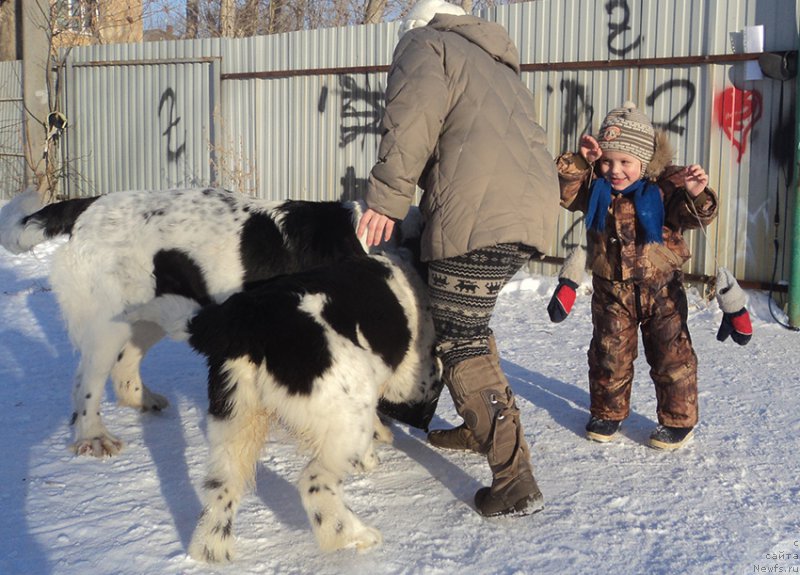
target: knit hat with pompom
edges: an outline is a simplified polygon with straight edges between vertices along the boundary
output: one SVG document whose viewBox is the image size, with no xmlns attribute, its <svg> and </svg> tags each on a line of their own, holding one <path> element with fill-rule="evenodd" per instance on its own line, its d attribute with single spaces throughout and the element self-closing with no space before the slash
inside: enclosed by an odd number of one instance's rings
<svg viewBox="0 0 800 575">
<path fill-rule="evenodd" d="M 644 113 L 637 109 L 636 105 L 630 101 L 626 101 L 620 108 L 616 108 L 610 111 L 602 122 L 597 139 L 602 151 L 615 151 L 629 154 L 642 161 L 642 173 L 646 173 L 648 164 L 652 160 L 655 150 L 655 133 L 652 123 Z"/>
</svg>

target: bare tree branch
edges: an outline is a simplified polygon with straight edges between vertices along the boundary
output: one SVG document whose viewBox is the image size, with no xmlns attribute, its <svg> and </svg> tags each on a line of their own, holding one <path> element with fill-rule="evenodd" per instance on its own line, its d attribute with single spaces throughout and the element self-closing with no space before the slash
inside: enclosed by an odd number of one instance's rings
<svg viewBox="0 0 800 575">
<path fill-rule="evenodd" d="M 199 4 L 199 0 L 186 0 L 186 28 L 185 37 L 192 39 L 197 38 L 200 13 Z"/>
<path fill-rule="evenodd" d="M 382 22 L 384 11 L 386 7 L 386 0 L 368 0 L 365 11 L 364 22 L 366 24 L 376 24 Z"/>
<path fill-rule="evenodd" d="M 236 11 L 235 0 L 220 0 L 219 23 L 219 31 L 221 37 L 233 37 L 235 29 L 235 15 Z"/>
</svg>

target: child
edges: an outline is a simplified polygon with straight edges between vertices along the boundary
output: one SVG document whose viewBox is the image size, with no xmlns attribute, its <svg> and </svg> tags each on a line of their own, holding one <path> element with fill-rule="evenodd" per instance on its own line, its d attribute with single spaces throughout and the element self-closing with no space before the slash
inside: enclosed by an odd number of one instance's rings
<svg viewBox="0 0 800 575">
<path fill-rule="evenodd" d="M 638 353 L 637 328 L 641 330 L 643 345 L 656 391 L 658 424 L 648 440 L 653 448 L 674 450 L 688 442 L 698 421 L 697 362 L 687 325 L 687 301 L 682 282 L 682 266 L 691 256 L 682 231 L 706 225 L 717 216 L 718 204 L 716 193 L 707 187 L 709 177 L 700 165 L 682 167 L 671 165 L 672 150 L 664 133 L 656 134 L 649 119 L 629 101 L 606 115 L 597 138 L 585 134 L 581 139 L 579 154 L 567 153 L 557 159 L 561 192 L 561 205 L 571 211 L 584 211 L 587 231 L 587 265 L 593 275 L 592 315 L 593 335 L 588 353 L 591 417 L 586 426 L 587 438 L 601 442 L 611 441 L 629 412 L 635 360 Z"/>
</svg>

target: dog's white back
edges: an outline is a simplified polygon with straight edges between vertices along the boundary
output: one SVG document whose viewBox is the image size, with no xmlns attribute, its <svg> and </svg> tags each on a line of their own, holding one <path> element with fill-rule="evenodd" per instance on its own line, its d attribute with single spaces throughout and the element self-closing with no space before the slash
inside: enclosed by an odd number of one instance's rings
<svg viewBox="0 0 800 575">
<path fill-rule="evenodd" d="M 264 201 L 217 189 L 189 189 L 183 190 L 117 192 L 103 196 L 65 201 L 41 207 L 35 191 L 24 193 L 2 208 L 0 238 L 7 250 L 24 250 L 57 235 L 69 234 L 70 238 L 54 255 L 50 280 L 72 340 L 81 357 L 73 393 L 76 453 L 103 456 L 117 454 L 123 443 L 106 429 L 100 415 L 100 405 L 106 380 L 110 374 L 119 403 L 143 410 L 160 410 L 167 406 L 166 398 L 150 391 L 141 380 L 140 363 L 147 350 L 163 337 L 163 330 L 151 322 L 128 322 L 126 312 L 163 294 L 174 293 L 204 304 L 224 299 L 250 282 L 327 263 L 365 250 L 354 229 L 362 212 L 360 204 L 335 202 Z"/>
</svg>

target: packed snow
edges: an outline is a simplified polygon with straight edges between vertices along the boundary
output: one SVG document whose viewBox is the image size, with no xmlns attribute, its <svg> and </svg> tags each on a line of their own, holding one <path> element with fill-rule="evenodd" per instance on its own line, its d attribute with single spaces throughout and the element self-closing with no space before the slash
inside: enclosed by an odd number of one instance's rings
<svg viewBox="0 0 800 575">
<path fill-rule="evenodd" d="M 243 501 L 236 523 L 237 557 L 231 565 L 207 566 L 187 557 L 187 546 L 200 510 L 205 463 L 205 362 L 184 344 L 163 340 L 145 359 L 142 375 L 153 389 L 166 395 L 172 404 L 161 414 L 143 414 L 115 405 L 110 388 L 102 410 L 107 426 L 127 443 L 120 455 L 103 460 L 71 454 L 70 387 L 78 359 L 68 340 L 47 276 L 56 241 L 41 245 L 33 253 L 14 256 L 0 249 L 0 412 L 7 439 L 1 443 L 0 573 L 5 575 L 78 574 L 405 574 L 409 575 L 607 573 L 643 574 L 800 573 L 800 334 L 783 328 L 771 318 L 764 293 L 747 292 L 756 335 L 746 347 L 714 338 L 722 315 L 715 301 L 707 302 L 696 288 L 690 288 L 690 328 L 699 360 L 701 423 L 691 444 L 673 453 L 655 451 L 645 444 L 655 422 L 655 399 L 643 353 L 638 360 L 631 415 L 615 441 L 605 445 L 589 442 L 582 435 L 588 412 L 586 351 L 591 337 L 589 281 L 583 282 L 572 314 L 561 324 L 551 324 L 545 309 L 556 280 L 520 272 L 500 296 L 493 323 L 505 371 L 518 398 L 538 480 L 547 502 L 543 512 L 523 518 L 483 519 L 473 510 L 473 493 L 492 478 L 486 460 L 474 454 L 439 451 L 427 445 L 422 431 L 394 423 L 394 445 L 379 447 L 380 466 L 371 473 L 351 476 L 345 487 L 349 504 L 362 519 L 383 531 L 384 545 L 362 554 L 349 550 L 326 554 L 318 551 L 294 484 L 306 460 L 288 435 L 277 430 L 263 450 L 253 491 Z M 432 427 L 460 423 L 445 391 Z"/>
</svg>

